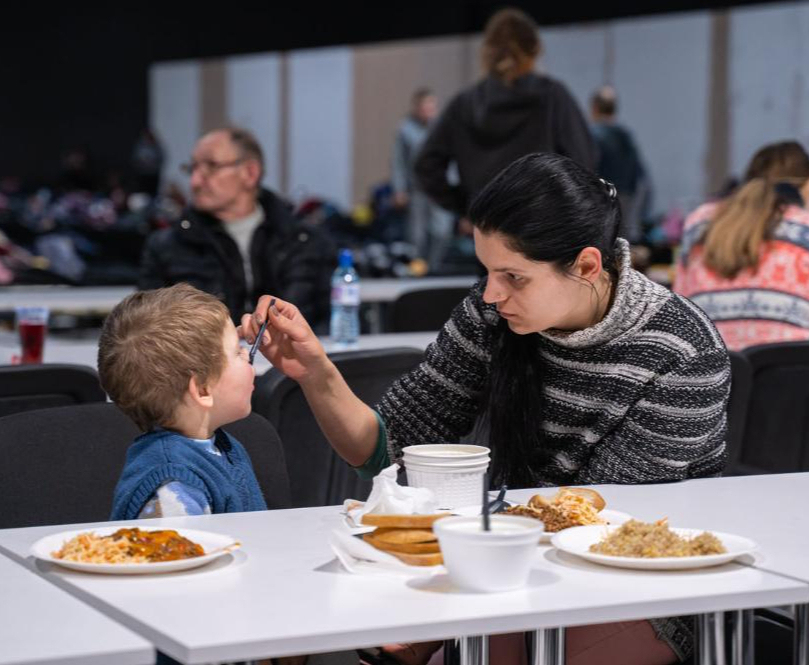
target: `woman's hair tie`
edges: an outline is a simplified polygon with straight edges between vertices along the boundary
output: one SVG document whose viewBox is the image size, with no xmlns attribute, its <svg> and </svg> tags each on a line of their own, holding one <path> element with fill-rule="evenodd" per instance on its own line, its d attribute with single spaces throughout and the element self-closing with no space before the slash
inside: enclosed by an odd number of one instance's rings
<svg viewBox="0 0 809 665">
<path fill-rule="evenodd" d="M 604 185 L 607 190 L 609 197 L 613 200 L 617 198 L 617 189 L 614 184 L 604 179 L 599 178 L 600 182 Z"/>
</svg>

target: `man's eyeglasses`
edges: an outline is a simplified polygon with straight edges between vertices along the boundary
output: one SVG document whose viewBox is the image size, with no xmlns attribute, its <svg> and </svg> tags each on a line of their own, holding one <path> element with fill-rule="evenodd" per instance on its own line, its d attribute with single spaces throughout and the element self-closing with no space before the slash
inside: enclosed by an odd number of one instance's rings
<svg viewBox="0 0 809 665">
<path fill-rule="evenodd" d="M 180 170 L 184 173 L 190 176 L 199 168 L 204 176 L 208 176 L 222 169 L 235 166 L 245 161 L 245 158 L 240 158 L 229 162 L 217 162 L 213 160 L 207 160 L 193 161 L 180 165 Z"/>
</svg>

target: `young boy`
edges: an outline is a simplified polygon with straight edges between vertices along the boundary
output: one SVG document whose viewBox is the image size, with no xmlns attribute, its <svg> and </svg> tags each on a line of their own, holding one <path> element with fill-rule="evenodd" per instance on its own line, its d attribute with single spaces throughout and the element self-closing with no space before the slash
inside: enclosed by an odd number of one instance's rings
<svg viewBox="0 0 809 665">
<path fill-rule="evenodd" d="M 116 405 L 145 432 L 134 441 L 127 453 L 125 465 L 115 491 L 111 520 L 263 510 L 268 509 L 244 446 L 220 428 L 249 415 L 255 374 L 226 307 L 217 299 L 183 283 L 172 287 L 135 293 L 118 304 L 104 323 L 99 343 L 98 367 L 101 383 Z"/>
</svg>

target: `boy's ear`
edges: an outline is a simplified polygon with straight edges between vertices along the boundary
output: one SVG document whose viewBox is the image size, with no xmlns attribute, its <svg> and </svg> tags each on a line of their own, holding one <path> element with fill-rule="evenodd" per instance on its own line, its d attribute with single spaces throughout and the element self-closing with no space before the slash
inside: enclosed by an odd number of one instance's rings
<svg viewBox="0 0 809 665">
<path fill-rule="evenodd" d="M 196 376 L 192 376 L 189 380 L 188 389 L 188 394 L 193 403 L 206 408 L 211 408 L 213 405 L 213 397 L 209 390 L 207 385 L 199 383 Z"/>
</svg>

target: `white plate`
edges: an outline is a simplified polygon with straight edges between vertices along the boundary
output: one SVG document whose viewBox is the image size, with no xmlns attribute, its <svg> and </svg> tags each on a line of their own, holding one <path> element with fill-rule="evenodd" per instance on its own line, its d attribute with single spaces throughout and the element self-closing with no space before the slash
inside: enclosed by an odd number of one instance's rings
<svg viewBox="0 0 809 665">
<path fill-rule="evenodd" d="M 557 549 L 593 562 L 605 565 L 626 568 L 656 570 L 674 570 L 706 567 L 720 565 L 756 550 L 757 546 L 754 541 L 740 536 L 718 532 L 712 532 L 722 543 L 727 550 L 725 554 L 704 555 L 684 557 L 641 558 L 612 556 L 594 553 L 589 551 L 590 546 L 600 541 L 617 527 L 603 526 L 596 525 L 570 528 L 553 535 L 551 542 Z M 699 535 L 705 530 L 681 528 L 671 528 L 678 535 L 688 537 Z"/>
<path fill-rule="evenodd" d="M 599 516 L 603 519 L 610 525 L 620 525 L 632 518 L 629 514 L 609 509 L 605 509 L 599 512 Z M 481 506 L 469 506 L 457 509 L 451 512 L 458 515 L 469 516 L 479 515 L 481 511 Z M 539 541 L 541 543 L 549 543 L 554 533 L 543 532 Z"/>
<path fill-rule="evenodd" d="M 110 535 L 122 527 L 118 525 L 91 529 L 85 529 L 63 532 L 43 537 L 32 545 L 30 552 L 36 558 L 67 568 L 84 572 L 111 574 L 146 574 L 176 572 L 203 566 L 241 546 L 233 537 L 216 533 L 187 529 L 177 529 L 179 534 L 202 546 L 206 554 L 202 556 L 170 561 L 146 563 L 93 563 L 70 561 L 55 558 L 52 553 L 57 551 L 68 541 L 79 534 L 91 532 L 98 536 Z M 162 530 L 157 528 L 152 529 L 140 527 L 143 531 Z"/>
</svg>

